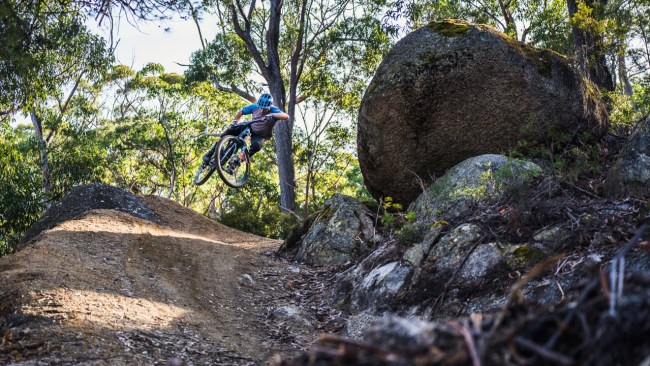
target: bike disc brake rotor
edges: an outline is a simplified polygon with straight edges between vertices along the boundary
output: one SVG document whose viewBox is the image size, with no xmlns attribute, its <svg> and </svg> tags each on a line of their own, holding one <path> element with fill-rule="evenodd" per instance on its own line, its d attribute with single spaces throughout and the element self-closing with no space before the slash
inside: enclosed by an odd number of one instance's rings
<svg viewBox="0 0 650 366">
<path fill-rule="evenodd" d="M 237 183 L 241 181 L 245 175 L 246 171 L 246 162 L 241 160 L 236 154 L 232 154 L 234 155 L 229 160 L 224 171 L 230 179 L 228 180 L 233 183 Z"/>
</svg>

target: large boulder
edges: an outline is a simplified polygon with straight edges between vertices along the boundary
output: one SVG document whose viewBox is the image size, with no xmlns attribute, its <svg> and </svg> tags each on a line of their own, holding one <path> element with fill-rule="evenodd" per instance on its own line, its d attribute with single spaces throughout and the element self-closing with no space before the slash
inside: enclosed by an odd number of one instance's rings
<svg viewBox="0 0 650 366">
<path fill-rule="evenodd" d="M 607 196 L 611 198 L 617 198 L 634 197 L 639 198 L 650 197 L 650 116 L 636 126 L 635 130 L 630 137 L 619 158 L 610 170 L 606 178 L 604 189 Z"/>
<path fill-rule="evenodd" d="M 600 137 L 606 130 L 608 122 L 606 112 L 595 88 L 573 70 L 568 59 L 549 50 L 536 49 L 518 42 L 487 26 L 449 20 L 430 23 L 400 40 L 386 56 L 379 67 L 362 100 L 358 120 L 358 151 L 360 166 L 368 189 L 375 197 L 388 196 L 401 203 L 412 202 L 429 183 L 466 158 L 488 153 L 501 153 L 525 144 L 542 144 L 562 149 L 581 131 L 580 139 Z"/>
</svg>

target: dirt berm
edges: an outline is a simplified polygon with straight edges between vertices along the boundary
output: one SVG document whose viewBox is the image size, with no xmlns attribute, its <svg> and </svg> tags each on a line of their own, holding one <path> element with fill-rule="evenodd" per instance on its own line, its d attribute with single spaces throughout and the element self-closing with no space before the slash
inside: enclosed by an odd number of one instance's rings
<svg viewBox="0 0 650 366">
<path fill-rule="evenodd" d="M 333 320 L 308 303 L 316 301 L 307 289 L 319 286 L 309 282 L 315 275 L 310 269 L 282 262 L 272 254 L 281 242 L 248 234 L 223 226 L 169 200 L 154 196 L 138 197 L 156 216 L 151 220 L 113 209 L 90 209 L 71 218 L 61 214 L 77 210 L 82 201 L 86 202 L 90 198 L 82 195 L 69 198 L 48 216 L 49 223 L 40 223 L 42 231 L 34 233 L 19 251 L 0 260 L 0 327 L 3 333 L 0 348 L 0 364 L 31 365 L 72 364 L 95 365 L 180 365 L 184 364 L 249 365 L 265 364 L 269 359 L 290 357 L 306 347 L 323 328 L 323 322 Z M 275 315 L 284 305 L 302 303 L 312 314 L 304 313 L 309 326 L 291 327 L 291 319 Z"/>
</svg>

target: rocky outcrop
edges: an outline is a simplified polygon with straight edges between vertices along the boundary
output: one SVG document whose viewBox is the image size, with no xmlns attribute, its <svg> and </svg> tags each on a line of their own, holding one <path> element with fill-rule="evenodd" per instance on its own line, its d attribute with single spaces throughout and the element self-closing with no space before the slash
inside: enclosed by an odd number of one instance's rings
<svg viewBox="0 0 650 366">
<path fill-rule="evenodd" d="M 650 197 L 650 116 L 640 123 L 630 137 L 619 158 L 610 170 L 607 176 L 604 189 L 607 196 L 611 198 L 621 198 L 632 197 L 639 198 Z"/>
<path fill-rule="evenodd" d="M 419 238 L 405 248 L 392 243 L 383 244 L 361 262 L 337 276 L 337 288 L 334 295 L 334 302 L 344 304 L 353 313 L 374 309 L 370 314 L 387 311 L 401 293 L 424 291 L 439 292 L 444 284 L 453 276 L 466 287 L 478 286 L 487 276 L 502 268 L 515 270 L 538 263 L 545 256 L 541 250 L 531 245 L 514 244 L 506 242 L 482 242 L 487 233 L 481 226 L 473 223 L 462 223 L 454 227 L 449 227 L 451 222 L 457 221 L 478 203 L 499 201 L 505 194 L 525 189 L 526 184 L 542 173 L 541 168 L 530 162 L 489 154 L 468 159 L 454 167 L 423 193 L 408 209 L 417 217 L 403 229 L 418 232 Z M 425 313 L 427 309 L 415 309 L 413 313 Z"/>
<path fill-rule="evenodd" d="M 617 364 L 634 365 L 645 365 L 648 361 L 648 343 L 643 341 L 649 334 L 650 318 L 644 308 L 650 304 L 650 288 L 646 282 L 631 280 L 635 290 L 623 295 L 620 312 L 613 316 L 607 310 L 607 296 L 591 296 L 588 300 L 565 302 L 556 306 L 545 308 L 529 308 L 511 303 L 498 314 L 480 314 L 443 321 L 433 322 L 411 317 L 381 316 L 376 318 L 362 329 L 354 341 L 322 338 L 307 354 L 286 365 L 301 366 L 327 364 L 377 365 L 500 365 L 526 363 L 536 365 L 590 365 L 601 366 Z"/>
<path fill-rule="evenodd" d="M 585 132 L 592 137 L 600 137 L 608 125 L 606 113 L 593 86 L 577 75 L 566 58 L 549 50 L 539 50 L 520 43 L 489 27 L 456 21 L 443 21 L 423 27 L 400 40 L 383 60 L 367 90 L 361 104 L 358 120 L 358 150 L 360 166 L 367 187 L 375 198 L 391 196 L 397 202 L 410 203 L 435 179 L 465 159 L 487 153 L 500 153 L 517 147 L 521 142 L 564 148 L 578 132 Z"/>
<path fill-rule="evenodd" d="M 286 243 L 282 250 L 292 249 L 289 246 L 298 246 L 297 253 L 294 259 L 318 266 L 340 265 L 352 261 L 368 253 L 370 248 L 380 239 L 376 232 L 372 218 L 373 214 L 366 206 L 350 197 L 340 194 L 336 194 L 326 202 L 315 217 L 309 220 L 313 221 L 304 235 L 298 240 L 294 234 L 289 236 L 294 242 L 290 245 Z"/>
</svg>

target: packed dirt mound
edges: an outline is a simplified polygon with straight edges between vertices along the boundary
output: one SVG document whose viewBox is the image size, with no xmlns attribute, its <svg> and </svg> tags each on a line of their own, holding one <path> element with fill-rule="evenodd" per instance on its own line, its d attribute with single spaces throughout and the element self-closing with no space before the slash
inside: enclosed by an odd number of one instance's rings
<svg viewBox="0 0 650 366">
<path fill-rule="evenodd" d="M 305 289 L 317 285 L 305 283 L 316 277 L 309 269 L 281 262 L 270 254 L 279 246 L 280 242 L 240 232 L 214 222 L 169 200 L 151 196 L 140 198 L 155 215 L 157 223 L 115 210 L 91 210 L 43 231 L 20 251 L 0 260 L 0 327 L 4 333 L 0 349 L 0 363 L 39 364 L 108 364 L 112 365 L 195 364 L 263 364 L 272 357 L 290 357 L 310 344 L 324 322 L 332 322 L 332 318 L 308 305 L 313 300 Z M 290 302 L 299 304 L 305 302 L 303 318 L 314 320 L 304 326 L 289 328 L 293 319 L 279 315 L 277 311 Z"/>
</svg>

